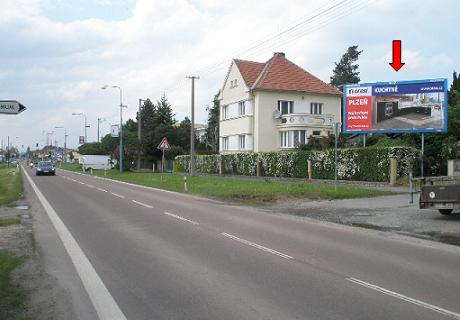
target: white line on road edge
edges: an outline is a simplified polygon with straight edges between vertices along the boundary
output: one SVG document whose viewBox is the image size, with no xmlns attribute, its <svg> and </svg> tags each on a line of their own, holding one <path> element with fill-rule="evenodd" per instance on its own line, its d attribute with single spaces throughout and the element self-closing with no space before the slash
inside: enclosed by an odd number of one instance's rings
<svg viewBox="0 0 460 320">
<path fill-rule="evenodd" d="M 460 314 L 447 310 L 431 304 L 426 303 L 422 301 L 414 299 L 404 295 L 394 292 L 378 286 L 365 282 L 355 278 L 347 278 L 346 280 L 364 287 L 374 290 L 393 297 L 419 306 L 457 319 L 460 319 Z"/>
<path fill-rule="evenodd" d="M 90 184 L 86 184 L 87 187 L 91 188 L 95 188 L 96 187 Z"/>
<path fill-rule="evenodd" d="M 82 185 L 85 185 L 85 183 L 80 181 L 75 181 Z"/>
<path fill-rule="evenodd" d="M 147 204 L 134 200 L 131 201 L 137 204 L 145 207 L 148 208 L 152 209 L 154 207 L 152 206 Z"/>
<path fill-rule="evenodd" d="M 287 259 L 294 259 L 293 257 L 277 251 L 254 243 L 247 240 L 242 239 L 230 234 L 224 233 L 220 233 L 224 236 L 239 242 L 256 248 L 270 253 L 281 257 Z"/>
<path fill-rule="evenodd" d="M 117 194 L 112 192 L 111 194 L 119 198 L 124 199 L 125 199 L 125 196 Z"/>
<path fill-rule="evenodd" d="M 97 188 L 97 190 L 104 192 L 109 192 L 106 190 L 101 188 Z"/>
<path fill-rule="evenodd" d="M 27 173 L 23 170 L 28 180 L 48 215 L 62 242 L 74 265 L 91 300 L 100 320 L 125 320 L 127 319 L 115 301 L 78 244 L 50 204 L 35 184 Z"/>
<path fill-rule="evenodd" d="M 188 222 L 194 225 L 199 225 L 199 223 L 195 221 L 191 220 L 188 219 L 174 214 L 168 212 L 164 212 L 165 215 L 178 219 L 184 221 Z"/>
</svg>

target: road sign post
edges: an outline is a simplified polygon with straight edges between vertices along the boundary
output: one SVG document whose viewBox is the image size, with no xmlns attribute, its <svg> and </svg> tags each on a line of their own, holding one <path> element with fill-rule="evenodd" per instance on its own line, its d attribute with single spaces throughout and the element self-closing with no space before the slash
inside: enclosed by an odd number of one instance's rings
<svg viewBox="0 0 460 320">
<path fill-rule="evenodd" d="M 161 180 L 163 180 L 164 169 L 165 157 L 165 150 L 169 150 L 170 149 L 170 145 L 166 137 L 164 137 L 161 141 L 157 148 L 158 149 L 162 150 L 162 155 L 161 172 Z"/>
<path fill-rule="evenodd" d="M 6 114 L 15 115 L 20 113 L 27 109 L 26 108 L 26 107 L 17 101 L 13 100 L 3 100 L 5 101 L 0 101 L 0 114 Z"/>
</svg>

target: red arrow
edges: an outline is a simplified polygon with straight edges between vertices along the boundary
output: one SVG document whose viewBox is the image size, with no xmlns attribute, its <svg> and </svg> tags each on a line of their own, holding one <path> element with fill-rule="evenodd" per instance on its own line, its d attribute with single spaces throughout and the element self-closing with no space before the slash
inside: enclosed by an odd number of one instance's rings
<svg viewBox="0 0 460 320">
<path fill-rule="evenodd" d="M 393 40 L 392 45 L 393 62 L 389 63 L 391 67 L 393 67 L 395 71 L 399 71 L 404 65 L 406 63 L 402 63 L 401 60 L 401 40 Z"/>
</svg>

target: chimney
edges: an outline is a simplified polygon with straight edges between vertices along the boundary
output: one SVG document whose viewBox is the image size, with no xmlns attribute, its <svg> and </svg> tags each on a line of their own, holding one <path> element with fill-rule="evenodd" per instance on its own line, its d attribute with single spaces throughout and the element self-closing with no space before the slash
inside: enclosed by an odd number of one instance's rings
<svg viewBox="0 0 460 320">
<path fill-rule="evenodd" d="M 274 52 L 274 56 L 276 57 L 277 56 L 285 58 L 283 57 L 285 57 L 285 53 L 283 52 Z"/>
</svg>

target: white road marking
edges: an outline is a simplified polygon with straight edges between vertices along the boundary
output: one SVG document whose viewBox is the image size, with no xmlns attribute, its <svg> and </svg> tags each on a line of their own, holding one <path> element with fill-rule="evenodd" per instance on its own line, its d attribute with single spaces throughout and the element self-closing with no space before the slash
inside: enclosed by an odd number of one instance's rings
<svg viewBox="0 0 460 320">
<path fill-rule="evenodd" d="M 131 201 L 137 204 L 145 207 L 151 209 L 154 207 L 152 206 L 147 204 L 134 200 Z"/>
<path fill-rule="evenodd" d="M 178 219 L 182 221 L 185 221 L 190 223 L 194 225 L 199 225 L 199 223 L 195 221 L 191 220 L 188 219 L 174 214 L 168 212 L 164 212 L 165 215 Z"/>
<path fill-rule="evenodd" d="M 97 190 L 104 192 L 109 192 L 106 190 L 101 188 L 97 188 Z"/>
<path fill-rule="evenodd" d="M 98 315 L 100 320 L 125 320 L 127 319 L 108 290 L 84 253 L 78 244 L 50 204 L 26 172 L 22 170 L 32 187 L 48 215 L 61 240 L 77 271 Z"/>
<path fill-rule="evenodd" d="M 347 278 L 346 280 L 359 285 L 379 292 L 387 295 L 416 305 L 448 316 L 452 317 L 456 319 L 460 319 L 460 314 L 442 308 L 419 300 L 415 299 L 409 297 L 386 289 L 366 282 L 360 280 L 355 278 Z"/>
<path fill-rule="evenodd" d="M 293 257 L 275 250 L 268 248 L 241 238 L 235 236 L 227 233 L 220 233 L 224 236 L 231 239 L 239 242 L 256 248 L 261 250 L 281 257 L 287 259 L 294 259 Z"/>
<path fill-rule="evenodd" d="M 82 185 L 85 185 L 85 183 L 80 181 L 76 181 L 78 180 L 75 181 Z"/>
<path fill-rule="evenodd" d="M 87 187 L 91 188 L 95 188 L 96 187 L 90 184 L 86 184 Z"/>
<path fill-rule="evenodd" d="M 111 194 L 119 198 L 124 199 L 125 199 L 125 196 L 117 194 L 112 192 Z"/>
</svg>

